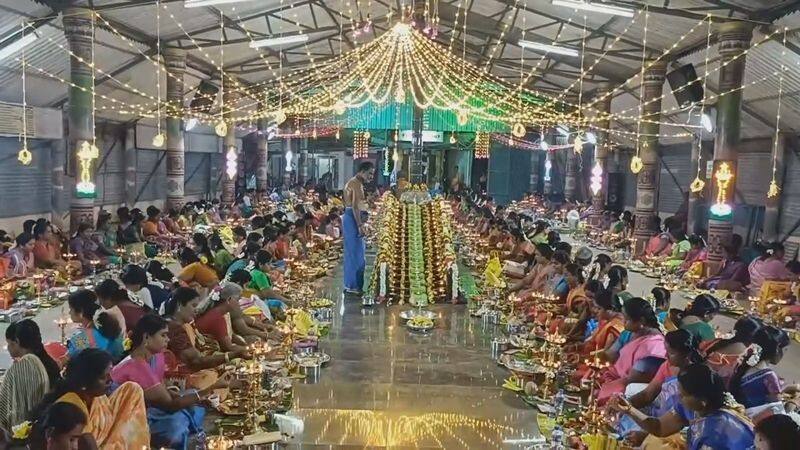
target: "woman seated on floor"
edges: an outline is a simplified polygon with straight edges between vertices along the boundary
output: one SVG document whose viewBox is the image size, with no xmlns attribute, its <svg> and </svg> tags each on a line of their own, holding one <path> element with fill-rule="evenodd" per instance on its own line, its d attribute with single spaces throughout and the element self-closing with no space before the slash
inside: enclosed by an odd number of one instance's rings
<svg viewBox="0 0 800 450">
<path fill-rule="evenodd" d="M 690 250 L 686 254 L 683 261 L 676 270 L 677 275 L 693 275 L 700 276 L 703 272 L 703 266 L 707 256 L 705 241 L 700 235 L 691 235 L 688 239 L 691 246 Z"/>
<path fill-rule="evenodd" d="M 784 353 L 790 342 L 789 336 L 784 330 L 768 325 L 759 329 L 753 337 L 753 341 L 730 379 L 729 388 L 736 400 L 746 408 L 745 413 L 756 422 L 770 415 L 785 412 L 781 396 L 784 391 L 784 387 L 780 378 L 771 366 L 775 366 L 782 360 Z M 791 392 L 797 392 L 797 386 L 789 386 L 787 390 Z"/>
<path fill-rule="evenodd" d="M 171 353 L 172 359 L 168 358 L 168 369 L 187 379 L 187 386 L 199 389 L 206 389 L 215 384 L 219 379 L 219 374 L 214 369 L 219 369 L 234 358 L 250 356 L 247 350 L 239 349 L 222 353 L 218 351 L 219 347 L 218 343 L 201 335 L 194 326 L 195 313 L 200 301 L 199 294 L 191 288 L 182 287 L 177 289 L 165 306 L 165 315 L 168 320 L 168 334 L 169 340 L 168 349 Z"/>
<path fill-rule="evenodd" d="M 709 324 L 720 310 L 721 306 L 719 301 L 714 297 L 708 294 L 701 294 L 696 297 L 683 311 L 675 309 L 670 311 L 672 320 L 680 329 L 685 329 L 693 334 L 702 341 L 708 341 L 714 339 L 716 335 L 714 328 Z"/>
<path fill-rule="evenodd" d="M 724 254 L 724 258 L 718 273 L 705 279 L 698 283 L 698 287 L 702 289 L 712 289 L 732 291 L 743 291 L 750 283 L 750 277 L 747 264 L 743 261 L 739 255 L 739 247 L 733 244 L 723 245 Z"/>
<path fill-rule="evenodd" d="M 57 384 L 53 391 L 46 395 L 33 414 L 34 419 L 44 418 L 55 404 L 66 403 L 76 406 L 87 418 L 86 425 L 80 438 L 78 448 L 123 449 L 136 449 L 149 448 L 150 436 L 143 392 L 141 387 L 133 383 L 124 383 L 110 393 L 111 382 L 112 358 L 107 352 L 94 348 L 82 351 L 70 359 L 66 367 L 63 380 Z"/>
<path fill-rule="evenodd" d="M 787 269 L 783 261 L 785 250 L 782 244 L 776 242 L 767 245 L 760 257 L 752 261 L 748 268 L 750 280 L 749 290 L 751 294 L 756 296 L 760 295 L 762 285 L 767 281 L 789 281 L 797 278 L 792 272 Z"/>
<path fill-rule="evenodd" d="M 209 297 L 202 301 L 196 312 L 195 327 L 205 336 L 213 338 L 219 345 L 222 351 L 231 351 L 245 349 L 246 345 L 257 341 L 262 337 L 266 338 L 266 334 L 259 330 L 250 328 L 244 321 L 242 312 L 238 304 L 242 290 L 240 286 L 230 282 L 225 282 L 222 286 L 214 291 Z"/>
<path fill-rule="evenodd" d="M 737 450 L 748 450 L 752 448 L 754 441 L 753 425 L 748 418 L 736 410 L 737 405 L 726 391 L 722 378 L 705 364 L 691 364 L 678 375 L 680 402 L 675 408 L 659 417 L 652 417 L 634 407 L 621 396 L 618 401 L 617 409 L 631 417 L 644 431 L 658 438 L 664 438 L 680 432 L 683 428 L 688 427 L 685 448 L 689 450 L 714 449 Z M 649 435 L 644 444 L 645 449 L 651 444 Z"/>
<path fill-rule="evenodd" d="M 595 325 L 587 327 L 588 336 L 585 340 L 581 337 L 577 337 L 578 343 L 568 345 L 565 349 L 568 354 L 568 358 L 574 362 L 580 362 L 589 357 L 594 358 L 607 350 L 617 340 L 625 325 L 625 319 L 621 312 L 622 306 L 618 297 L 607 290 L 601 290 L 595 295 L 592 307 L 592 315 L 595 320 Z M 578 380 L 586 376 L 591 368 L 581 363 L 574 374 L 574 378 Z"/>
<path fill-rule="evenodd" d="M 81 289 L 69 295 L 68 300 L 70 319 L 80 326 L 67 341 L 67 348 L 70 359 L 85 349 L 98 349 L 108 352 L 114 361 L 120 359 L 124 351 L 122 331 L 117 319 L 111 314 L 104 311 L 98 303 L 96 294 L 91 290 Z"/>
<path fill-rule="evenodd" d="M 4 434 L 11 436 L 13 427 L 25 421 L 44 396 L 60 379 L 60 370 L 57 364 L 47 353 L 43 345 L 40 331 L 38 326 L 32 319 L 25 319 L 9 325 L 5 332 L 8 351 L 13 360 L 0 384 L 0 443 Z"/>
<path fill-rule="evenodd" d="M 273 299 L 278 300 L 286 304 L 292 304 L 291 300 L 278 291 L 274 289 L 269 273 L 273 268 L 272 264 L 273 260 L 272 255 L 268 252 L 264 250 L 259 250 L 254 257 L 255 268 L 250 271 L 251 281 L 247 287 L 255 292 L 261 298 L 265 300 L 269 300 Z"/>
<path fill-rule="evenodd" d="M 128 264 L 123 269 L 120 278 L 129 294 L 129 299 L 134 303 L 150 310 L 159 311 L 164 302 L 168 299 L 170 294 L 165 288 L 150 281 L 147 272 L 143 267 L 133 264 Z"/>
<path fill-rule="evenodd" d="M 219 279 L 213 266 L 213 262 L 208 260 L 204 263 L 196 252 L 188 247 L 184 247 L 180 252 L 178 258 L 182 268 L 181 272 L 176 277 L 187 286 L 197 289 L 204 297 L 208 295 L 211 289 L 219 283 Z"/>
<path fill-rule="evenodd" d="M 205 410 L 200 404 L 212 391 L 204 391 L 190 390 L 182 392 L 168 389 L 164 381 L 166 369 L 164 355 L 169 340 L 166 320 L 154 314 L 148 314 L 141 319 L 131 333 L 131 350 L 127 357 L 112 369 L 111 376 L 115 383 L 120 384 L 127 382 L 137 383 L 143 389 L 151 438 L 151 444 L 153 448 L 163 447 L 175 449 L 187 449 L 190 436 L 202 431 L 203 420 L 205 416 Z"/>
<path fill-rule="evenodd" d="M 692 334 L 685 330 L 676 330 L 665 334 L 665 343 L 667 360 L 662 363 L 652 380 L 641 389 L 637 391 L 643 385 L 630 385 L 624 394 L 631 406 L 643 411 L 651 416 L 660 417 L 673 410 L 680 401 L 677 377 L 680 372 L 692 364 L 702 362 L 702 357 L 698 352 L 698 341 Z M 624 437 L 627 443 L 636 446 L 640 446 L 647 435 L 629 416 L 621 415 L 616 428 L 618 433 Z M 663 439 L 663 448 L 682 448 L 686 445 L 683 436 L 678 433 Z M 608 405 L 611 410 L 617 410 L 620 394 L 610 399 Z"/>
<path fill-rule="evenodd" d="M 605 360 L 614 364 L 601 373 L 599 379 L 600 389 L 597 400 L 601 404 L 605 403 L 611 396 L 624 393 L 627 386 L 632 383 L 648 383 L 666 358 L 666 351 L 663 337 L 655 312 L 649 302 L 641 298 L 636 297 L 630 299 L 624 303 L 623 308 L 625 319 L 625 329 L 631 333 L 631 340 L 617 351 L 612 348 L 607 350 L 603 355 Z"/>
<path fill-rule="evenodd" d="M 733 328 L 733 336 L 726 339 L 715 339 L 703 342 L 700 346 L 700 352 L 704 356 L 705 362 L 721 376 L 727 386 L 737 367 L 741 358 L 742 358 L 752 343 L 755 333 L 763 327 L 763 322 L 759 318 L 748 316 L 743 316 L 736 321 Z"/>
<path fill-rule="evenodd" d="M 140 318 L 147 313 L 150 309 L 132 301 L 129 292 L 112 279 L 105 279 L 95 289 L 95 293 L 102 308 L 107 312 L 116 318 L 120 326 L 122 335 L 127 336 L 129 330 L 133 329 Z"/>
</svg>

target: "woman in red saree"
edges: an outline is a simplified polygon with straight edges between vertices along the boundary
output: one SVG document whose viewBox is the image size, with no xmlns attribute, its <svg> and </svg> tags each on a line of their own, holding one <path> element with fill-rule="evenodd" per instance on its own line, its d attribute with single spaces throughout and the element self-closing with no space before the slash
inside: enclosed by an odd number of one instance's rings
<svg viewBox="0 0 800 450">
<path fill-rule="evenodd" d="M 585 341 L 572 346 L 572 352 L 568 358 L 574 362 L 579 362 L 578 368 L 573 374 L 573 379 L 577 381 L 585 377 L 591 369 L 580 361 L 604 353 L 618 338 L 624 328 L 624 317 L 620 312 L 621 308 L 618 297 L 607 290 L 602 290 L 597 293 L 591 306 L 592 315 L 598 322 L 597 327 Z"/>
</svg>

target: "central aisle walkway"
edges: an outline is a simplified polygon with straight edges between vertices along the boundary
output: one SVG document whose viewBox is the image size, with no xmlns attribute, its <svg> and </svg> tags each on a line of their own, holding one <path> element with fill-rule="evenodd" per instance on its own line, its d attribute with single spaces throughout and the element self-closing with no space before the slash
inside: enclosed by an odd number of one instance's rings
<svg viewBox="0 0 800 450">
<path fill-rule="evenodd" d="M 470 318 L 465 306 L 437 305 L 428 308 L 438 314 L 436 328 L 427 335 L 414 334 L 407 330 L 398 314 L 409 306 L 362 308 L 357 299 L 338 300 L 330 335 L 322 341 L 321 348 L 332 355 L 332 361 L 323 369 L 318 382 L 301 381 L 296 384 L 294 407 L 291 413 L 305 418 L 305 431 L 302 444 L 293 448 L 438 448 L 467 449 L 524 448 L 520 445 L 503 444 L 503 440 L 530 437 L 536 435 L 535 412 L 512 393 L 500 387 L 508 373 L 491 360 L 489 346 L 496 326 L 484 329 L 480 320 Z"/>
</svg>

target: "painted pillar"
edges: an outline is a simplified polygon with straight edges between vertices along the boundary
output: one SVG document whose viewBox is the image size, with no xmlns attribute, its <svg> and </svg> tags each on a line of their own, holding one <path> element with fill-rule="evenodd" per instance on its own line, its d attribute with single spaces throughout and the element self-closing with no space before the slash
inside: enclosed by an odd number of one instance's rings
<svg viewBox="0 0 800 450">
<path fill-rule="evenodd" d="M 166 188 L 167 196 L 165 209 L 180 209 L 185 202 L 184 194 L 185 170 L 184 135 L 182 124 L 181 112 L 183 108 L 184 84 L 184 75 L 186 68 L 186 52 L 180 48 L 168 47 L 163 52 L 166 74 L 167 98 L 166 139 Z"/>
<path fill-rule="evenodd" d="M 236 92 L 224 91 L 223 102 L 226 108 L 225 117 L 227 124 L 227 133 L 223 140 L 223 152 L 225 163 L 225 172 L 222 176 L 222 186 L 221 203 L 225 205 L 231 205 L 235 202 L 237 177 L 238 173 L 238 165 L 239 151 L 236 145 L 236 124 L 229 121 L 232 114 L 233 106 L 237 99 Z M 227 172 L 228 167 L 226 163 L 233 157 L 235 161 L 234 171 L 229 174 Z"/>
<path fill-rule="evenodd" d="M 598 167 L 602 172 L 600 177 L 601 181 L 600 191 L 592 194 L 592 207 L 593 211 L 590 217 L 590 224 L 595 227 L 600 226 L 603 221 L 603 212 L 606 208 L 606 203 L 608 188 L 608 174 L 610 166 L 607 161 L 608 157 L 608 149 L 610 138 L 608 131 L 611 125 L 610 116 L 606 116 L 611 112 L 611 103 L 613 96 L 608 93 L 614 88 L 607 86 L 602 86 L 597 92 L 597 97 L 602 99 L 595 106 L 598 113 L 603 116 L 597 123 L 597 129 L 592 130 L 597 138 L 597 142 L 594 146 L 594 152 L 595 165 L 592 169 Z"/>
<path fill-rule="evenodd" d="M 763 229 L 763 239 L 768 242 L 777 241 L 779 237 L 779 211 L 782 201 L 782 189 L 776 196 L 771 198 L 767 197 Z M 781 132 L 778 137 L 777 145 L 773 145 L 771 157 L 775 160 L 775 181 L 780 188 L 784 185 L 785 152 L 791 138 L 790 133 Z M 766 183 L 770 183 L 772 177 L 767 177 Z"/>
<path fill-rule="evenodd" d="M 666 62 L 660 61 L 651 65 L 644 75 L 643 98 L 644 105 L 643 110 L 644 117 L 651 121 L 641 123 L 641 135 L 639 139 L 639 156 L 642 160 L 643 166 L 637 177 L 637 191 L 634 234 L 635 246 L 634 251 L 638 256 L 644 252 L 647 242 L 654 232 L 653 225 L 653 217 L 658 214 L 658 193 L 660 166 L 658 155 L 658 134 L 660 128 L 658 122 L 661 116 L 661 100 L 666 70 Z"/>
<path fill-rule="evenodd" d="M 746 61 L 744 56 L 738 56 L 749 48 L 752 37 L 753 25 L 742 22 L 721 23 L 716 30 L 720 58 L 719 91 L 727 94 L 717 99 L 717 111 L 716 136 L 714 144 L 714 167 L 711 179 L 708 235 L 708 255 L 707 264 L 710 271 L 716 271 L 724 257 L 723 246 L 729 242 L 733 233 L 733 213 L 738 147 L 740 140 L 742 93 L 741 87 L 744 79 Z M 726 165 L 733 174 L 733 179 L 729 181 L 724 189 L 719 188 L 717 176 Z M 724 198 L 731 211 L 727 215 L 723 208 L 715 208 L 719 198 Z"/>
<path fill-rule="evenodd" d="M 531 171 L 529 179 L 529 192 L 534 193 L 538 192 L 538 188 L 540 180 L 540 156 L 542 152 L 538 150 L 530 151 L 531 165 Z"/>
<path fill-rule="evenodd" d="M 258 132 L 256 135 L 257 159 L 256 166 L 256 180 L 257 192 L 259 197 L 265 197 L 266 195 L 268 183 L 268 170 L 267 166 L 268 158 L 268 152 L 267 131 L 268 123 L 267 119 L 263 118 L 257 121 Z"/>
<path fill-rule="evenodd" d="M 94 223 L 94 201 L 96 194 L 91 187 L 95 181 L 97 158 L 88 161 L 88 187 L 78 192 L 78 185 L 81 181 L 81 167 L 78 163 L 78 153 L 84 143 L 93 143 L 92 103 L 93 79 L 91 66 L 81 62 L 74 56 L 70 56 L 70 80 L 73 86 L 69 88 L 68 98 L 69 110 L 69 129 L 67 149 L 68 155 L 75 163 L 76 171 L 75 184 L 72 190 L 70 209 L 70 228 L 74 231 L 81 222 Z M 92 61 L 92 11 L 85 8 L 69 8 L 64 10 L 63 19 L 64 31 L 71 53 L 85 61 Z"/>
<path fill-rule="evenodd" d="M 566 149 L 565 170 L 565 174 L 564 195 L 566 201 L 575 201 L 578 194 L 578 171 L 580 154 L 577 154 L 572 147 Z"/>
</svg>

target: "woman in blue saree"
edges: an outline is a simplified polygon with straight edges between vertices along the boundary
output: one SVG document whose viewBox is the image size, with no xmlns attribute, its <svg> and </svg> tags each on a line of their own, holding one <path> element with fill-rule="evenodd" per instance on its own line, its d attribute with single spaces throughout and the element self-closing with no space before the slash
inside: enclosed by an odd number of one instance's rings
<svg viewBox="0 0 800 450">
<path fill-rule="evenodd" d="M 782 329 L 772 326 L 764 326 L 754 334 L 752 343 L 744 355 L 730 380 L 730 390 L 738 402 L 746 407 L 746 414 L 756 422 L 772 414 L 784 412 L 784 406 L 781 398 L 783 387 L 780 378 L 770 366 L 778 364 L 783 357 L 785 348 L 789 346 L 790 340 L 788 334 Z"/>
<path fill-rule="evenodd" d="M 112 369 L 111 376 L 115 384 L 130 382 L 139 384 L 144 392 L 144 398 L 147 409 L 147 419 L 151 435 L 151 444 L 153 448 L 163 447 L 175 449 L 187 449 L 190 435 L 203 433 L 202 426 L 206 411 L 201 404 L 213 390 L 203 391 L 189 390 L 182 392 L 170 390 L 164 384 L 165 363 L 164 354 L 169 340 L 166 320 L 154 314 L 148 314 L 139 321 L 131 333 L 132 349 L 129 355 Z"/>
<path fill-rule="evenodd" d="M 73 357 L 84 349 L 95 348 L 103 350 L 109 353 L 114 361 L 119 360 L 123 353 L 123 339 L 121 327 L 117 319 L 109 313 L 104 311 L 97 301 L 96 294 L 90 290 L 82 289 L 71 294 L 68 298 L 70 316 L 73 322 L 80 326 L 67 341 L 67 348 L 69 357 Z"/>
<path fill-rule="evenodd" d="M 657 437 L 667 437 L 680 432 L 684 427 L 688 427 L 686 437 L 686 450 L 749 450 L 754 445 L 754 433 L 752 424 L 746 416 L 735 408 L 740 407 L 725 390 L 723 379 L 705 364 L 692 364 L 683 370 L 677 377 L 680 401 L 670 412 L 659 417 L 651 417 L 633 406 L 623 397 L 618 399 L 617 409 L 629 415 L 643 430 Z"/>
</svg>

